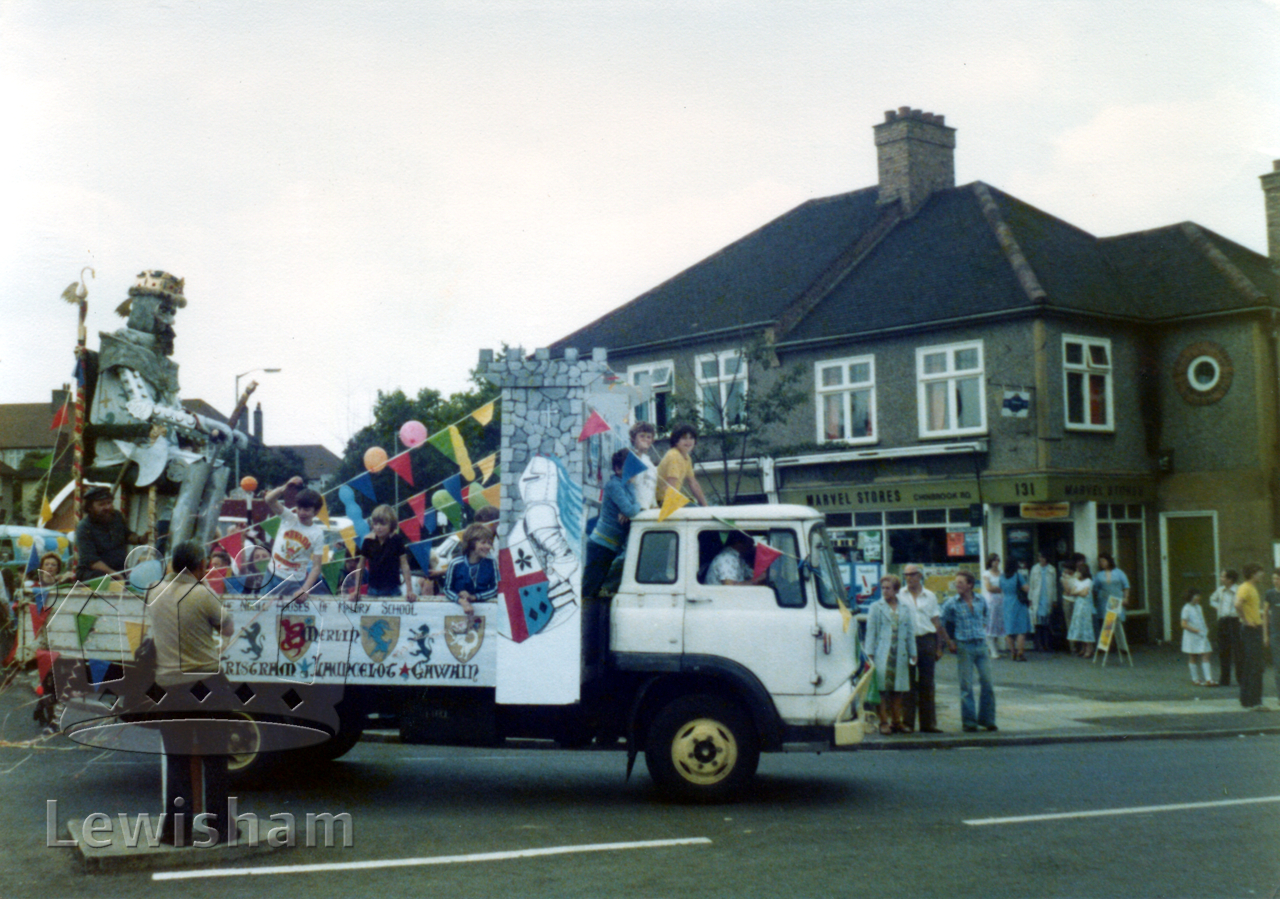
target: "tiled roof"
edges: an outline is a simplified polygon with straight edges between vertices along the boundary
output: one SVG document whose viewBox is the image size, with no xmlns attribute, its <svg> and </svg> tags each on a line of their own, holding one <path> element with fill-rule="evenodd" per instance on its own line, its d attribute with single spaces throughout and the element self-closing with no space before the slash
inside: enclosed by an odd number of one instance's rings
<svg viewBox="0 0 1280 899">
<path fill-rule="evenodd" d="M 861 333 L 1032 308 L 1153 320 L 1279 303 L 1280 287 L 1267 258 L 1191 223 L 1102 240 L 988 185 L 975 183 L 936 192 L 914 215 L 899 222 L 838 278 L 829 273 L 877 220 L 876 188 L 807 202 L 551 346 L 554 352 L 570 345 L 584 352 L 601 345 L 617 352 L 741 327 L 762 330 L 816 284 L 822 296 L 779 339 L 781 345 L 836 339 Z"/>
<path fill-rule="evenodd" d="M 341 463 L 341 458 L 323 445 L 280 445 L 272 448 L 293 451 L 301 457 L 304 463 L 303 477 L 308 481 L 321 479 L 336 474 Z"/>
</svg>

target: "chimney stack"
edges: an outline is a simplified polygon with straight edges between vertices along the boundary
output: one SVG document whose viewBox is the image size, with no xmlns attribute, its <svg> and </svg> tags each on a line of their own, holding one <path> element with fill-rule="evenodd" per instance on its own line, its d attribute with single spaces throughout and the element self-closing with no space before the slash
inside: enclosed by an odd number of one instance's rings
<svg viewBox="0 0 1280 899">
<path fill-rule="evenodd" d="M 263 439 L 263 414 L 260 401 L 256 406 L 253 415 L 253 438 L 261 445 L 265 445 Z"/>
<path fill-rule="evenodd" d="M 1280 160 L 1273 160 L 1273 172 L 1260 176 L 1265 198 L 1265 214 L 1268 242 L 1268 254 L 1273 270 L 1280 274 Z"/>
<path fill-rule="evenodd" d="M 933 191 L 955 187 L 954 163 L 955 129 L 945 125 L 945 116 L 901 106 L 897 111 L 886 111 L 884 122 L 874 126 L 875 140 L 878 155 L 879 203 L 884 204 L 899 200 L 909 216 L 920 207 Z"/>
</svg>

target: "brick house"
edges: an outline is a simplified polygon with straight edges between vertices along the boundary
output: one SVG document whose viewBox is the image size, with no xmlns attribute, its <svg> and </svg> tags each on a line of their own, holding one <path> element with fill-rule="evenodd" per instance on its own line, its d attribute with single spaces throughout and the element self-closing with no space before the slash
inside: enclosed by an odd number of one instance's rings
<svg viewBox="0 0 1280 899">
<path fill-rule="evenodd" d="M 1128 631 L 1133 639 L 1174 639 L 1182 590 L 1191 585 L 1209 590 L 1220 567 L 1271 561 L 1280 527 L 1278 330 L 1280 316 L 1280 169 L 1264 178 L 1271 259 L 1190 222 L 1100 239 L 982 182 L 954 185 L 955 132 L 941 117 L 903 107 L 874 127 L 879 184 L 806 202 L 553 345 L 552 350 L 606 348 L 613 368 L 648 394 L 634 415 L 665 425 L 672 394 L 706 398 L 732 413 L 735 394 L 765 388 L 779 367 L 743 364 L 743 347 L 763 340 L 780 366 L 802 368 L 806 399 L 770 437 L 777 451 L 753 461 L 749 493 L 821 508 L 852 560 L 878 564 L 895 573 L 907 562 L 978 569 L 987 551 L 1032 562 L 1042 548 L 1053 558 L 1110 551 L 1135 584 Z"/>
</svg>

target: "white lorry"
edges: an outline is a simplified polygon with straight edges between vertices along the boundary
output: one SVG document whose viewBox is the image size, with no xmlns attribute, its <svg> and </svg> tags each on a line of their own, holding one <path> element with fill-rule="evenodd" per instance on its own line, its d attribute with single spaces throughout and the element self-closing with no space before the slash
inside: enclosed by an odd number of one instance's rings
<svg viewBox="0 0 1280 899">
<path fill-rule="evenodd" d="M 322 745 L 287 753 L 257 753 L 256 728 L 245 729 L 234 766 L 250 772 L 264 764 L 338 757 L 354 745 L 365 728 L 397 726 L 406 742 L 487 745 L 509 738 L 551 738 L 568 745 L 599 744 L 628 750 L 628 774 L 640 751 L 656 784 L 687 799 L 720 800 L 736 794 L 754 776 L 761 751 L 820 751 L 859 742 L 865 731 L 861 706 L 871 675 L 860 668 L 856 624 L 848 622 L 839 572 L 818 512 L 796 505 L 684 508 L 661 522 L 652 510 L 632 520 L 619 584 L 612 597 L 556 610 L 562 625 L 523 643 L 513 637 L 503 604 L 480 604 L 474 626 L 452 602 L 312 599 L 287 605 L 271 599 L 223 597 L 237 628 L 223 652 L 222 672 L 233 685 L 342 684 L 337 726 Z M 49 627 L 50 648 L 62 652 L 64 665 L 79 659 L 129 663 L 146 615 L 143 599 L 120 593 L 109 596 L 67 596 Z M 760 585 L 725 586 L 705 583 L 706 570 L 736 528 L 781 553 Z M 264 721 L 248 701 L 237 714 Z"/>
</svg>

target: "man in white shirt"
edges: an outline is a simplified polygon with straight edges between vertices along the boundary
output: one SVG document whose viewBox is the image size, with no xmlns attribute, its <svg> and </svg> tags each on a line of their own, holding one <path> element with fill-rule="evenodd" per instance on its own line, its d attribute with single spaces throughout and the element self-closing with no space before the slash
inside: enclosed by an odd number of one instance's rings
<svg viewBox="0 0 1280 899">
<path fill-rule="evenodd" d="M 756 576 L 745 558 L 754 550 L 754 541 L 742 531 L 732 531 L 727 539 L 727 544 L 711 563 L 705 580 L 707 584 L 732 586 L 759 585 L 767 575 L 767 570 Z"/>
<path fill-rule="evenodd" d="M 914 726 L 918 708 L 921 733 L 942 733 L 937 726 L 935 695 L 935 664 L 941 653 L 940 635 L 941 631 L 940 608 L 935 594 L 924 586 L 923 572 L 919 565 L 909 564 L 903 569 L 907 587 L 898 594 L 899 603 L 912 611 L 915 629 L 917 664 L 911 668 L 911 689 L 904 704 L 904 724 L 910 731 Z"/>
<path fill-rule="evenodd" d="M 1239 579 L 1238 573 L 1232 569 L 1226 569 L 1220 573 L 1220 587 L 1211 594 L 1210 604 L 1217 613 L 1217 636 L 1220 673 L 1217 684 L 1224 687 L 1230 685 L 1232 663 L 1234 658 L 1237 682 L 1239 682 L 1242 656 L 1240 621 L 1235 605 L 1237 586 Z"/>
</svg>

